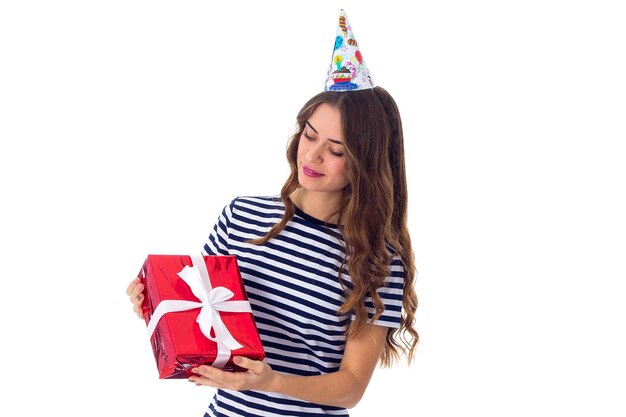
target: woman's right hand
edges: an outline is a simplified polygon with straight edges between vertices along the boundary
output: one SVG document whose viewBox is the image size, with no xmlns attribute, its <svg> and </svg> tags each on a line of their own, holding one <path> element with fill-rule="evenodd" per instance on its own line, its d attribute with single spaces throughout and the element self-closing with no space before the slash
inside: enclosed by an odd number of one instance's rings
<svg viewBox="0 0 626 417">
<path fill-rule="evenodd" d="M 144 285 L 140 283 L 139 276 L 132 281 L 127 288 L 126 292 L 130 299 L 131 303 L 133 303 L 133 309 L 134 311 L 140 319 L 143 319 L 142 305 L 144 297 L 143 293 Z"/>
</svg>

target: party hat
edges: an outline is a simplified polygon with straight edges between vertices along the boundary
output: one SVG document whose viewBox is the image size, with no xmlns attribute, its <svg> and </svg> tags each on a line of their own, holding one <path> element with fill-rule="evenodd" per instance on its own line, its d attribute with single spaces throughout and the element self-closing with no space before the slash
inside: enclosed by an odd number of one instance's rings
<svg viewBox="0 0 626 417">
<path fill-rule="evenodd" d="M 343 8 L 340 13 L 331 64 L 328 71 L 325 87 L 325 91 L 345 91 L 367 89 L 373 88 L 374 84 L 369 73 L 369 70 L 365 64 L 357 42 L 354 35 Z"/>
</svg>

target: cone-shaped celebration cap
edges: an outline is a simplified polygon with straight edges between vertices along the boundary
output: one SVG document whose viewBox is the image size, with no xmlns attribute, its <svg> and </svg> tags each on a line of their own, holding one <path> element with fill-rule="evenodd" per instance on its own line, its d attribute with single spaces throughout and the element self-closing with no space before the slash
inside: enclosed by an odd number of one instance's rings
<svg viewBox="0 0 626 417">
<path fill-rule="evenodd" d="M 325 88 L 326 91 L 348 91 L 374 88 L 374 84 L 363 58 L 344 10 L 341 10 L 335 40 L 331 64 L 328 71 Z"/>
</svg>

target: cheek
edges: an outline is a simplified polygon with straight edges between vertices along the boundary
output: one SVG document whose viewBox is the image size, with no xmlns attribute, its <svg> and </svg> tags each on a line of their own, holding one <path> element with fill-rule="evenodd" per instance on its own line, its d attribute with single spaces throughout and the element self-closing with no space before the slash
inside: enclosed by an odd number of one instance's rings
<svg viewBox="0 0 626 417">
<path fill-rule="evenodd" d="M 346 160 L 342 159 L 341 160 L 337 160 L 333 165 L 333 171 L 336 177 L 345 180 L 346 175 L 345 174 L 345 161 Z"/>
<path fill-rule="evenodd" d="M 296 162 L 298 162 L 303 159 L 307 151 L 307 144 L 305 140 L 300 139 L 298 143 L 297 153 L 296 153 L 298 161 Z"/>
</svg>

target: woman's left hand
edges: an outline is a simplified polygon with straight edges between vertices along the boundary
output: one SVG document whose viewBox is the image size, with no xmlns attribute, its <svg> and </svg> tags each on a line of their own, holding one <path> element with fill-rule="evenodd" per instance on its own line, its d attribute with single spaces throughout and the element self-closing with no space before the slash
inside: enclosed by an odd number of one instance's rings
<svg viewBox="0 0 626 417">
<path fill-rule="evenodd" d="M 244 372 L 228 372 L 206 365 L 202 365 L 191 370 L 195 375 L 190 377 L 188 381 L 201 385 L 222 389 L 241 390 L 275 391 L 275 387 L 278 381 L 279 376 L 269 365 L 262 361 L 257 361 L 242 357 L 234 357 L 233 361 L 236 365 L 248 370 Z"/>
</svg>

